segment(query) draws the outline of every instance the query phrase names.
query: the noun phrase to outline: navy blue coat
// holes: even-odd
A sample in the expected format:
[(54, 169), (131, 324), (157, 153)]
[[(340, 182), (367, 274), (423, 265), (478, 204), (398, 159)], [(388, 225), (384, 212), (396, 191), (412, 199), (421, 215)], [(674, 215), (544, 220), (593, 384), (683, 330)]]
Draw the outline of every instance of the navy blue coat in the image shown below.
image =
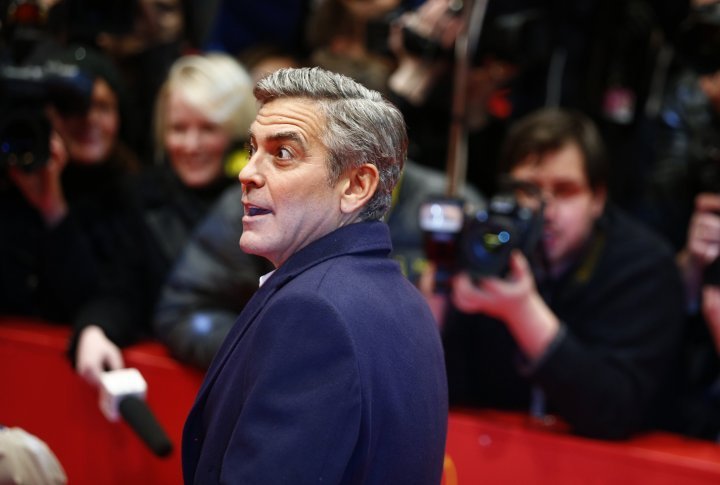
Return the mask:
[(183, 437), (183, 470), (185, 483), (277, 483), (437, 484), (441, 480), (447, 424), (447, 389), (441, 342), (427, 304), (389, 256), (391, 244), (387, 226), (379, 222), (361, 222), (339, 229), (298, 251), (273, 274), (248, 302), (212, 363), (185, 425)]

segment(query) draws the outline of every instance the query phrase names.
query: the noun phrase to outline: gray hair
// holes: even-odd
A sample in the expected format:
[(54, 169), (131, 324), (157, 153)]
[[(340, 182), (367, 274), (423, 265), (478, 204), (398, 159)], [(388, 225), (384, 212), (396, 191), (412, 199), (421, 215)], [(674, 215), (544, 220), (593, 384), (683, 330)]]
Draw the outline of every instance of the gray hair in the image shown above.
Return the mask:
[(254, 90), (255, 97), (262, 105), (278, 98), (303, 98), (317, 103), (326, 121), (326, 130), (319, 136), (329, 153), (329, 183), (333, 184), (349, 169), (368, 164), (376, 165), (379, 173), (379, 182), (377, 190), (360, 214), (362, 220), (380, 220), (391, 206), (392, 193), (405, 163), (408, 141), (405, 123), (401, 112), (377, 92), (366, 88), (349, 77), (315, 67), (310, 68), (286, 68), (275, 71), (258, 82)]

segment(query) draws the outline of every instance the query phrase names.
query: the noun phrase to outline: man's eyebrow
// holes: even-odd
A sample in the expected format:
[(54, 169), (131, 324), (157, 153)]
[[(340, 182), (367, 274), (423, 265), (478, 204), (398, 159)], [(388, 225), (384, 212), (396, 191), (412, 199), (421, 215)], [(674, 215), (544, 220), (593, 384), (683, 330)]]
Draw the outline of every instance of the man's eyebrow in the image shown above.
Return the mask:
[[(280, 132), (272, 133), (266, 137), (266, 140), (272, 142), (284, 141), (288, 141), (295, 142), (305, 148), (306, 144), (304, 138), (298, 133), (294, 131), (282, 131)], [(255, 133), (250, 129), (249, 135), (251, 139), (256, 139)]]

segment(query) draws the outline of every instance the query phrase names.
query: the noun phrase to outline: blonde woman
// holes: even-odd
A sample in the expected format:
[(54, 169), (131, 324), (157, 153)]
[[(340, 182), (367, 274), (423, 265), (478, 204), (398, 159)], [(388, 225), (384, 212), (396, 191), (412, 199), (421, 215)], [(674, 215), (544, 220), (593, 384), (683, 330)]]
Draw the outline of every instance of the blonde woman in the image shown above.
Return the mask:
[(166, 81), (159, 92), (155, 111), (156, 165), (145, 169), (132, 186), (138, 215), (131, 223), (132, 244), (126, 254), (118, 255), (113, 282), (98, 296), (93, 314), (80, 325), (73, 345), (76, 369), (89, 383), (96, 383), (103, 370), (123, 368), (124, 364), (120, 348), (150, 334), (150, 315), (164, 278), (194, 228), (225, 189), (238, 181), (236, 175), (246, 157), (242, 146), (256, 111), (251, 80), (246, 70), (233, 58), (220, 53), (182, 56), (171, 67)]

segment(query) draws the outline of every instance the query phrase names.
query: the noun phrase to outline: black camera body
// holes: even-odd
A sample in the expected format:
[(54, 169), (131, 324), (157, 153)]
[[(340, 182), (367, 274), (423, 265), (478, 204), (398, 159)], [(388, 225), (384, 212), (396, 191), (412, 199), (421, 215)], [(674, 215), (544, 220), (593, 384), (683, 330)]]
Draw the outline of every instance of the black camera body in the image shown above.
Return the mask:
[[(0, 37), (3, 43), (0, 53), (0, 172), (13, 165), (28, 172), (43, 167), (50, 155), (49, 142), (51, 128), (46, 111), (50, 105), (61, 115), (82, 114), (89, 108), (94, 79), (83, 73), (76, 64), (61, 62), (65, 47), (48, 32), (46, 15), (38, 0), (0, 0)], [(56, 5), (69, 6), (78, 3), (66, 0)]]
[[(480, 58), (489, 57), (525, 67), (543, 62), (549, 57), (551, 50), (551, 31), (548, 19), (544, 10), (536, 8), (526, 8), (517, 10), (490, 15), (482, 29), (478, 49)], [(438, 60), (453, 61), (455, 57), (455, 46), (444, 47), (438, 41), (424, 36), (409, 27), (403, 27), (403, 48), (408, 52), (424, 59), (433, 61)], [(391, 12), (382, 18), (369, 20), (367, 28), (366, 46), (369, 51), (382, 55), (391, 56), (388, 39), (391, 25), (403, 14), (403, 10), (399, 9)]]
[(540, 239), (542, 228), (542, 212), (521, 206), (513, 195), (501, 193), (491, 199), (487, 208), (476, 212), (466, 219), (459, 247), (462, 266), (474, 277), (491, 276), (506, 276), (510, 253), (515, 249), (520, 249), (528, 258), (535, 249)]
[(519, 248), (529, 259), (538, 247), (542, 231), (543, 217), (542, 204), (536, 210), (520, 205), (511, 191), (499, 193), (491, 198), (487, 206), (479, 209), (467, 208), (461, 199), (433, 199), (422, 205), (420, 211), (420, 225), (424, 235), (425, 256), (437, 266), (436, 286), (439, 293), (449, 290), (449, 278), (458, 271), (467, 271), (474, 280), (489, 276), (504, 277), (509, 269), (509, 258), (512, 251)]
[[(405, 11), (402, 9), (396, 9), (379, 18), (371, 19), (367, 22), (365, 45), (369, 52), (384, 56), (391, 57), (393, 53), (389, 45), (389, 40), (391, 24), (398, 20)], [(454, 54), (453, 48), (449, 49), (444, 48), (434, 40), (427, 38), (404, 26), (402, 29), (403, 33), (403, 48), (410, 53), (428, 60), (434, 60), (442, 58), (449, 60), (453, 58)]]
[(89, 107), (93, 86), (93, 79), (81, 72), (77, 66), (49, 60), (41, 64), (17, 65), (0, 65), (0, 170), (13, 165), (27, 171), (32, 171), (44, 165), (49, 157), (49, 142), (51, 127), (46, 115), (47, 105), (52, 105), (59, 113), (66, 115), (85, 112)]

